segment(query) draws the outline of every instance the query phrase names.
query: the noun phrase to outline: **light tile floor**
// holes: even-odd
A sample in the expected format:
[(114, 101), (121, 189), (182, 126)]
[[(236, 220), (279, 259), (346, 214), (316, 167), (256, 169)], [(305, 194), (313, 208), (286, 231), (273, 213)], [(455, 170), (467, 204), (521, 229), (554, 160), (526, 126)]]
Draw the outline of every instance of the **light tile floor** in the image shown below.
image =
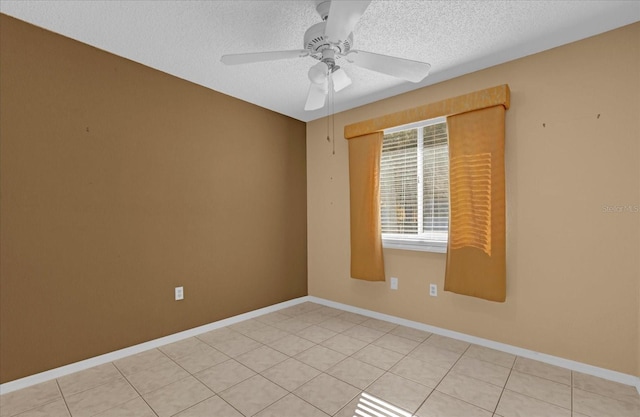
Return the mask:
[(0, 396), (0, 417), (170, 417), (250, 417), (354, 417), (599, 417), (640, 417), (640, 397), (635, 388), (475, 345), (312, 303), (298, 305), (162, 347), (8, 394)]

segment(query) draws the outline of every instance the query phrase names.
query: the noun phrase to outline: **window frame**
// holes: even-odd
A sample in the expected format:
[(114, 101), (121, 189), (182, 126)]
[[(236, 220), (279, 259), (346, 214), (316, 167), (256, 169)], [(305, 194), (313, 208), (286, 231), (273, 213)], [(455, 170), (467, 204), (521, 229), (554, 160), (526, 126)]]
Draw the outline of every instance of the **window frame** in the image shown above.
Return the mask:
[[(446, 117), (440, 117), (402, 125), (383, 130), (384, 135), (412, 129), (418, 129), (417, 158), (417, 163), (420, 168), (418, 171), (419, 185), (417, 188), (417, 197), (419, 202), (418, 209), (418, 226), (422, 225), (423, 220), (424, 196), (423, 184), (424, 177), (423, 154), (424, 143), (423, 128), (437, 124), (446, 123)], [(448, 229), (447, 232), (447, 239), (443, 241), (430, 240), (420, 236), (413, 237), (410, 235), (382, 233), (382, 244), (384, 249), (393, 249), (419, 251), (437, 253), (446, 253), (448, 242)], [(447, 145), (448, 143), (448, 128), (447, 130)]]

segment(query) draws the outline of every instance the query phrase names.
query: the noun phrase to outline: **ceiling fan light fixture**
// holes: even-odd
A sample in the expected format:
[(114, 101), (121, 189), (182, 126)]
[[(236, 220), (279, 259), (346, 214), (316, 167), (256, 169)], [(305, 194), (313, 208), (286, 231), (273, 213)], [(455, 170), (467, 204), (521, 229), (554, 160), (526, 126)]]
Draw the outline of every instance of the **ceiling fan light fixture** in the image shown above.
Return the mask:
[(334, 92), (338, 92), (352, 84), (352, 81), (343, 69), (339, 67), (335, 67), (335, 68), (331, 75), (333, 83)]
[(319, 62), (313, 66), (309, 69), (308, 76), (311, 82), (317, 84), (323, 84), (327, 79), (329, 68), (325, 62)]

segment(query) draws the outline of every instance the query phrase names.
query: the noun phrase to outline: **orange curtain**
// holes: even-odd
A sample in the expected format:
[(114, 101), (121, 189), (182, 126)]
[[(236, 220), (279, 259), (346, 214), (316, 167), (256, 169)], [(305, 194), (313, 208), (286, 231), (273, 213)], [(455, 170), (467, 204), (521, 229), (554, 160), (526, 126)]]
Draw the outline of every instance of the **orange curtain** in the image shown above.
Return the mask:
[(450, 172), (450, 200), (449, 237), (444, 290), (503, 303), (506, 296), (505, 226), (505, 168), (504, 163), (505, 107), (499, 105), (448, 117)]
[(350, 193), (351, 268), (351, 277), (371, 281), (385, 281), (382, 247), (380, 211), (380, 200), (379, 177), (383, 132), (376, 132), (371, 134), (357, 137), (349, 140), (349, 169)]
[(345, 126), (344, 133), (349, 142), (349, 157), (351, 205), (351, 277), (374, 281), (384, 281), (384, 276), (379, 201), (379, 168), (383, 134), (383, 129), (448, 115), (451, 166), (450, 197), (452, 201), (450, 217), (449, 243), (445, 281), (445, 290), (495, 301), (504, 301), (506, 289), (505, 254), (504, 149), (504, 115), (510, 104), (510, 88), (505, 84), (363, 121)]

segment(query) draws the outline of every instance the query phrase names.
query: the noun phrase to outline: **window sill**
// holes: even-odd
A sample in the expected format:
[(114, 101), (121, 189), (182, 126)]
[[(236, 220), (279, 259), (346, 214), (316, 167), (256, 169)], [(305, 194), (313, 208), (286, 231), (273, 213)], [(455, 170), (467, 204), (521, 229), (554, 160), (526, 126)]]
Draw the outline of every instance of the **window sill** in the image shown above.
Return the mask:
[(447, 253), (447, 242), (441, 242), (416, 241), (393, 239), (383, 239), (383, 249), (391, 249), (406, 250), (427, 252), (438, 253)]

